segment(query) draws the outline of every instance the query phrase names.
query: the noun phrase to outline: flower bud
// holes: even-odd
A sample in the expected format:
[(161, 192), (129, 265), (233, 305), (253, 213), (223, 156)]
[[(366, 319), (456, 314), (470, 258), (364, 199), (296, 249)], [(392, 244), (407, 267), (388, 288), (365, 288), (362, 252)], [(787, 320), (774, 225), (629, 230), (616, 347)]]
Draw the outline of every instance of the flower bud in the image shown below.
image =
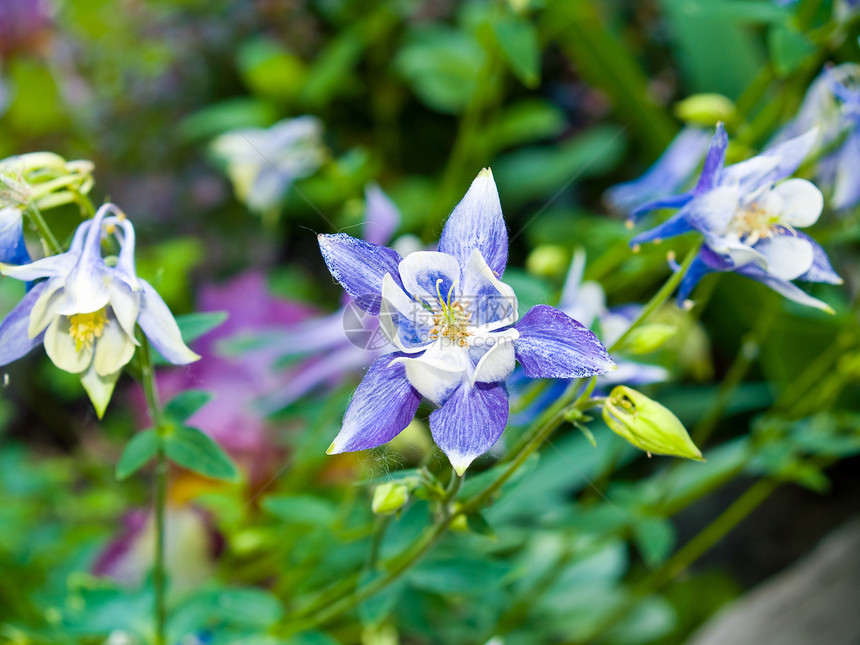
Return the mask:
[(637, 355), (650, 353), (660, 348), (671, 338), (676, 334), (678, 330), (674, 325), (658, 323), (643, 325), (633, 330), (626, 342), (625, 349), (631, 353)]
[(711, 93), (709, 94), (695, 94), (675, 104), (674, 109), (676, 116), (685, 122), (707, 126), (713, 126), (718, 122), (730, 120), (735, 110), (734, 102), (720, 94)]
[(408, 500), (409, 494), (409, 490), (408, 486), (402, 483), (389, 482), (378, 485), (374, 492), (372, 503), (372, 511), (377, 514), (391, 514), (403, 507)]
[(547, 244), (543, 244), (534, 249), (528, 256), (526, 262), (526, 267), (531, 274), (546, 277), (550, 277), (562, 274), (566, 269), (569, 263), (569, 253), (562, 247), (557, 245)]
[(703, 461), (701, 452), (692, 441), (683, 425), (671, 411), (640, 393), (625, 386), (616, 386), (604, 403), (603, 412), (603, 419), (612, 430), (635, 446), (651, 454), (671, 455)]

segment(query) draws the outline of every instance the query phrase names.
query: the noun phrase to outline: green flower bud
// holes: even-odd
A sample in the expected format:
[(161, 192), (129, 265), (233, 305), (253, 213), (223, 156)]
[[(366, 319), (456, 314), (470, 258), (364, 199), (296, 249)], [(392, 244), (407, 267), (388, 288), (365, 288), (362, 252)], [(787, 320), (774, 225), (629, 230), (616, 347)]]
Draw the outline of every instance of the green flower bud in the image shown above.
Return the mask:
[(671, 338), (677, 334), (678, 330), (674, 325), (655, 323), (643, 325), (637, 328), (631, 333), (626, 342), (624, 349), (633, 354), (637, 355), (650, 353), (660, 348)]
[(377, 514), (391, 514), (403, 507), (408, 500), (409, 494), (409, 487), (402, 483), (388, 482), (380, 485), (375, 489), (372, 504), (372, 511)]
[(550, 277), (562, 274), (566, 269), (569, 263), (569, 253), (561, 246), (549, 244), (543, 244), (534, 249), (528, 256), (526, 262), (526, 267), (529, 272), (539, 276)]
[(692, 441), (683, 425), (671, 411), (640, 393), (625, 386), (617, 386), (612, 391), (603, 406), (603, 419), (612, 430), (635, 446), (651, 454), (671, 455), (703, 461), (701, 452)]
[(675, 104), (674, 109), (676, 116), (685, 122), (707, 126), (712, 126), (721, 121), (727, 121), (733, 116), (735, 109), (734, 103), (725, 96), (718, 94), (695, 94)]

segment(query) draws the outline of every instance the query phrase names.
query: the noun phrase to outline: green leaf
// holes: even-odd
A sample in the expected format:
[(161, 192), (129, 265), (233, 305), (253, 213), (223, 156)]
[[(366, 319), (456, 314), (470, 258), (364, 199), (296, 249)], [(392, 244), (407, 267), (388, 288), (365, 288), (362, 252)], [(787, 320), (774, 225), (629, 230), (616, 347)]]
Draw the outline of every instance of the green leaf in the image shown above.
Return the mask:
[[(406, 579), (400, 578), (379, 592), (371, 596), (358, 606), (359, 617), (363, 625), (373, 627), (379, 626), (391, 613), (395, 608), (406, 586)], [(359, 583), (360, 588), (372, 583), (375, 579), (385, 574), (380, 571), (366, 570), (361, 576)]]
[(314, 526), (328, 526), (334, 521), (336, 514), (335, 506), (329, 500), (309, 495), (272, 495), (264, 498), (262, 505), (266, 511), (290, 523)]
[(191, 389), (181, 392), (165, 404), (164, 411), (165, 415), (172, 421), (178, 424), (182, 424), (208, 402), (211, 400), (213, 395), (208, 391), (197, 389)]
[(173, 429), (165, 438), (165, 450), (168, 457), (177, 464), (207, 477), (235, 482), (239, 480), (239, 471), (230, 459), (216, 442), (198, 429), (180, 426)]
[(522, 203), (528, 200), (552, 195), (576, 180), (600, 174), (614, 167), (620, 159), (624, 148), (624, 136), (618, 127), (598, 126), (556, 145), (531, 147), (514, 151), (501, 157), (494, 163), (493, 170), (498, 185), (502, 187), (502, 198), (505, 203)]
[(407, 576), (410, 583), (425, 590), (445, 594), (471, 594), (480, 593), (499, 586), (510, 571), (511, 566), (498, 562), (460, 556), (456, 558), (428, 560), (416, 566)]
[(155, 454), (157, 450), (159, 441), (157, 433), (152, 429), (148, 429), (137, 434), (129, 440), (124, 449), (116, 468), (116, 476), (119, 481), (125, 479), (145, 465)]
[(463, 109), (475, 91), (485, 54), (476, 40), (463, 32), (450, 28), (434, 27), (421, 30), (402, 48), (395, 61), (396, 70), (409, 82), (418, 98), (431, 108), (444, 113), (457, 113)]
[(493, 23), (493, 30), (498, 44), (507, 62), (515, 76), (527, 87), (533, 88), (538, 84), (540, 68), (540, 51), (536, 29), (532, 23), (514, 17), (510, 17)]
[(356, 80), (352, 72), (359, 61), (365, 46), (358, 28), (354, 27), (339, 34), (332, 40), (315, 61), (307, 76), (307, 80), (302, 91), (302, 98), (310, 105), (317, 107), (325, 105), (340, 91)]
[(193, 341), (219, 326), (227, 320), (229, 314), (225, 311), (217, 312), (200, 312), (176, 316), (176, 321), (179, 327), (184, 342), (187, 344)]
[(653, 568), (661, 564), (668, 557), (675, 545), (676, 537), (673, 526), (666, 520), (654, 517), (645, 518), (633, 525), (633, 535), (637, 546), (645, 562), (649, 567)]
[(278, 110), (270, 103), (249, 97), (238, 97), (221, 101), (207, 106), (191, 114), (179, 123), (177, 130), (180, 140), (188, 143), (204, 141), (230, 130), (253, 127), (267, 127), (278, 119)]
[(277, 42), (268, 38), (256, 38), (245, 42), (239, 48), (237, 59), (237, 66), (244, 82), (255, 94), (269, 97), (279, 100), (288, 100), (299, 94), (307, 79), (307, 71), (301, 59)]
[(783, 77), (787, 76), (798, 68), (806, 58), (815, 52), (815, 47), (802, 33), (783, 27), (774, 27), (768, 34), (768, 48), (778, 76)]

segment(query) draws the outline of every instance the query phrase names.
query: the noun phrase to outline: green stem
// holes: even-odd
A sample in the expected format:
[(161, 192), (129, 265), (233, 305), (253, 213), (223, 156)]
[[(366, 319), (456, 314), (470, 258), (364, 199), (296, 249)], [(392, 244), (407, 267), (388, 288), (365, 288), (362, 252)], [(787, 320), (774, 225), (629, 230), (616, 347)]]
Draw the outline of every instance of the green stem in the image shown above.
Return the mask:
[(638, 592), (650, 593), (670, 582), (683, 572), (733, 529), (771, 495), (779, 487), (779, 482), (769, 479), (763, 479), (758, 481), (746, 491), (720, 515), (704, 529), (688, 542), (657, 570), (642, 581), (637, 587)]
[(638, 316), (624, 333), (609, 347), (609, 352), (613, 353), (622, 349), (625, 343), (635, 329), (648, 319), (652, 314), (664, 304), (679, 285), (686, 274), (698, 253), (702, 243), (700, 240), (688, 253), (681, 265), (643, 308)]
[(155, 551), (153, 575), (154, 599), (155, 645), (166, 645), (166, 607), (165, 590), (166, 586), (165, 547), (165, 516), (167, 489), (167, 477), (168, 467), (163, 440), (166, 429), (161, 408), (149, 344), (145, 336), (141, 335), (140, 353), (141, 379), (150, 416), (159, 438), (159, 444), (156, 454), (155, 477)]
[(776, 318), (778, 308), (771, 298), (760, 316), (757, 324), (754, 329), (743, 337), (740, 348), (733, 362), (720, 385), (717, 395), (713, 403), (691, 433), (692, 438), (697, 445), (701, 445), (708, 439), (723, 415), (734, 393), (758, 355), (761, 341), (768, 332)]
[(28, 204), (27, 212), (33, 225), (50, 255), (57, 255), (63, 252), (62, 248), (50, 228), (47, 224), (35, 203)]

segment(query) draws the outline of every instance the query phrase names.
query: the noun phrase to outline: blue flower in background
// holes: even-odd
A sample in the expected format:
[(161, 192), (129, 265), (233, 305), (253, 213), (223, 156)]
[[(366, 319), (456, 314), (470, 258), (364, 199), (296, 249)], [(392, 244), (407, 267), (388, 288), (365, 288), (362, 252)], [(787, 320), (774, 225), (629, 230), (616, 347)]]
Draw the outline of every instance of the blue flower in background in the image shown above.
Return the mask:
[(830, 192), (830, 205), (838, 211), (860, 204), (860, 126), (860, 65), (853, 63), (845, 63), (824, 70), (810, 86), (798, 114), (777, 136), (775, 141), (779, 143), (817, 126), (819, 134), (812, 149), (817, 153), (825, 153), (816, 166), (816, 181)]
[(512, 288), (500, 281), (507, 262), (508, 238), (493, 174), (487, 169), (481, 172), (447, 221), (436, 251), (417, 251), (402, 258), (396, 251), (342, 234), (319, 235), (319, 244), (328, 268), (358, 306), (380, 317), (380, 325), (398, 350), (380, 357), (371, 365), (347, 409), (341, 430), (329, 449), (330, 454), (365, 449), (389, 442), (410, 423), (423, 396), (438, 407), (429, 417), (432, 436), (459, 474), (498, 440), (508, 422), (509, 404), (504, 382), (519, 361), (528, 377), (577, 378), (603, 373), (615, 368), (605, 348), (590, 331), (554, 307), (539, 304), (518, 321), (517, 300)]
[(695, 168), (707, 152), (711, 134), (699, 128), (684, 127), (655, 163), (640, 178), (610, 187), (605, 194), (605, 201), (611, 210), (621, 213), (628, 214), (644, 204), (669, 196), (681, 190), (694, 173)]
[(679, 300), (685, 300), (703, 275), (716, 271), (733, 271), (759, 281), (796, 302), (830, 311), (828, 304), (810, 296), (790, 281), (796, 279), (811, 282), (841, 283), (841, 278), (834, 272), (824, 251), (814, 240), (796, 230), (814, 224), (822, 211), (823, 198), (820, 190), (804, 179), (785, 179), (793, 173), (812, 148), (817, 136), (815, 130), (785, 141), (746, 161), (723, 167), (728, 140), (724, 127), (720, 123), (713, 138), (698, 182), (693, 190), (647, 204), (634, 212), (633, 217), (657, 208), (680, 208), (678, 212), (666, 222), (633, 238), (632, 245), (664, 239), (695, 230), (704, 234), (704, 246), (679, 287)]

